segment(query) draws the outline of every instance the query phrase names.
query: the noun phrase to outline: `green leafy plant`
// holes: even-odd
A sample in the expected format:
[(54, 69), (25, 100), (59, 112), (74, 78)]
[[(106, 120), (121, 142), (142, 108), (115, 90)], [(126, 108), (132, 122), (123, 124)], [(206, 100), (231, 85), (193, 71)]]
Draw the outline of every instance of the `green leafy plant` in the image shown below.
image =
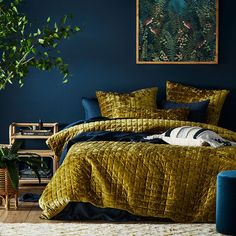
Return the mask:
[(19, 180), (18, 167), (19, 163), (22, 163), (30, 167), (35, 173), (40, 183), (40, 177), (39, 170), (47, 168), (46, 164), (38, 158), (41, 156), (33, 153), (21, 153), (19, 157), (18, 151), (21, 145), (21, 143), (19, 142), (15, 142), (12, 146), (6, 147), (0, 147), (0, 168), (7, 168), (12, 185), (15, 189), (18, 189), (19, 184)]
[(0, 0), (0, 53), (2, 56), (0, 63), (0, 89), (4, 89), (7, 84), (12, 84), (13, 81), (18, 81), (19, 85), (23, 87), (25, 77), (31, 67), (43, 70), (47, 70), (49, 71), (54, 68), (58, 68), (63, 75), (63, 82), (66, 83), (69, 75), (68, 64), (65, 64), (63, 59), (59, 54), (58, 45), (63, 39), (67, 39), (81, 30), (78, 26), (72, 26), (67, 23), (69, 18), (73, 18), (66, 15), (62, 18), (60, 22), (52, 22), (51, 17), (46, 18), (43, 26), (35, 30), (33, 25), (25, 14), (19, 10), (23, 0)]

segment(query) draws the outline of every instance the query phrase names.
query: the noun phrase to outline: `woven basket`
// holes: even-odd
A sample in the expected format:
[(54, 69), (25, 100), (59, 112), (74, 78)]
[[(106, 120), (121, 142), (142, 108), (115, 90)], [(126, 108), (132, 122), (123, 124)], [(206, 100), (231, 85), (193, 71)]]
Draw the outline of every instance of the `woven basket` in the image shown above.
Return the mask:
[(18, 193), (16, 192), (18, 191), (14, 189), (12, 185), (11, 181), (9, 177), (8, 172), (6, 168), (0, 168), (0, 195), (10, 195)]

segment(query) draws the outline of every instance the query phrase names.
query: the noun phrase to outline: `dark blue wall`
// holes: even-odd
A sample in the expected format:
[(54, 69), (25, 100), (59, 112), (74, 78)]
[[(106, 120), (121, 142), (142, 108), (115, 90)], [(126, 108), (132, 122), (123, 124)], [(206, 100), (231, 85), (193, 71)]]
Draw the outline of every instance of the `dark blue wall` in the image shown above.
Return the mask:
[(235, 9), (235, 1), (220, 1), (220, 65), (136, 65), (135, 60), (135, 0), (103, 0), (97, 1), (79, 0), (36, 0), (32, 1), (26, 0), (25, 9), (32, 19), (45, 20), (47, 15), (57, 19), (65, 13), (72, 13), (75, 17), (75, 22), (84, 29), (77, 36), (63, 43), (61, 50), (70, 65), (73, 76), (68, 84), (62, 84), (61, 75), (56, 71), (50, 72), (43, 72), (32, 70), (25, 81), (25, 86), (21, 89), (17, 86), (10, 86), (5, 90), (0, 92), (0, 143), (8, 141), (8, 125), (14, 121), (22, 122), (29, 121), (36, 121), (40, 118), (46, 121), (56, 121), (62, 123), (69, 123), (84, 117), (80, 100), (82, 96), (95, 97), (95, 90), (110, 90), (124, 92), (151, 86), (159, 86), (159, 100), (164, 96), (165, 84), (166, 80), (176, 81), (204, 88), (225, 88), (231, 90), (222, 114), (221, 126), (236, 130), (236, 59), (236, 32), (234, 28), (236, 24)]

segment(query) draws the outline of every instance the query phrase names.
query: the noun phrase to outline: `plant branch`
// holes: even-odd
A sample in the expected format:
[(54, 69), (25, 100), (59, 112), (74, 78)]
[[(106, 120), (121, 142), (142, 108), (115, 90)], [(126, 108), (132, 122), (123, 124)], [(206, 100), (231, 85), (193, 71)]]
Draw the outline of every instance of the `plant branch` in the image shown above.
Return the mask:
[(57, 50), (58, 46), (63, 39), (67, 39), (81, 30), (78, 26), (72, 27), (67, 23), (68, 16), (64, 16), (59, 24), (55, 23), (51, 27), (51, 17), (48, 17), (45, 24), (41, 28), (34, 32), (32, 24), (24, 13), (19, 11), (22, 0), (0, 0), (0, 49), (2, 54), (2, 58), (0, 61), (1, 74), (0, 75), (0, 89), (4, 89), (8, 83), (16, 81), (22, 86), (24, 82), (24, 78), (29, 71), (30, 67), (34, 67), (43, 70), (50, 70), (56, 67), (63, 75), (63, 82), (67, 81), (66, 77), (69, 75), (68, 65), (64, 62), (63, 58), (59, 56), (60, 52)]

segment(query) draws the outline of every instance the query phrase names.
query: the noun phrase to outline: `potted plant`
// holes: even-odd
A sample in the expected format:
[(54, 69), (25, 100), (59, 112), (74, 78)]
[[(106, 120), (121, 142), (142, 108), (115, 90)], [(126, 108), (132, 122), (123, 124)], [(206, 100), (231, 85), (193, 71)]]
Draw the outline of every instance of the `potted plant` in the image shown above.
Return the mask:
[[(35, 173), (40, 183), (40, 176), (39, 171), (42, 169), (47, 168), (45, 163), (38, 158), (36, 157), (40, 157), (39, 155), (32, 153), (21, 153), (19, 156), (18, 152), (21, 145), (21, 143), (20, 142), (16, 142), (12, 145), (4, 146), (0, 147), (0, 169), (4, 170), (3, 169), (7, 170), (9, 178), (11, 182), (13, 189), (17, 191), (18, 190), (19, 182), (19, 175), (18, 166), (21, 162), (22, 163), (30, 167)], [(0, 177), (0, 182), (4, 179)], [(2, 183), (0, 183), (0, 186), (3, 186)]]

